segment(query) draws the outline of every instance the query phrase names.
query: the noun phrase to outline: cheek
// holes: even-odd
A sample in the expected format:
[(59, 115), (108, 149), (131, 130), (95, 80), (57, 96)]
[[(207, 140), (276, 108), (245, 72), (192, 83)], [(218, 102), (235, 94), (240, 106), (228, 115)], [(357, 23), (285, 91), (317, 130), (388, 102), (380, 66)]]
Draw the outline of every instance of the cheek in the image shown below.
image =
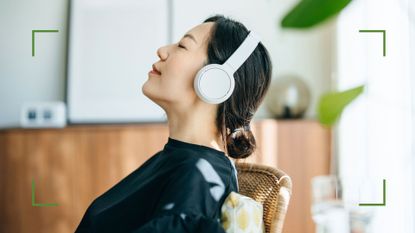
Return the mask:
[(194, 90), (193, 84), (195, 76), (199, 70), (203, 65), (204, 57), (197, 54), (192, 54), (178, 54), (173, 58), (169, 60), (166, 67), (166, 71), (160, 81), (161, 81), (160, 91), (163, 96), (167, 99), (172, 101), (185, 102), (193, 102), (197, 96)]
[(172, 85), (171, 88), (175, 87), (183, 91), (188, 91), (193, 89), (193, 84), (194, 78), (200, 67), (194, 64), (196, 63), (190, 59), (182, 60), (178, 59), (174, 61), (172, 61), (169, 65), (169, 69), (167, 74), (166, 74), (168, 81), (168, 85)]
[(186, 100), (191, 100), (195, 96), (195, 92), (193, 86), (193, 78), (189, 77), (180, 76), (179, 78), (168, 83), (168, 86), (165, 86), (164, 90), (166, 90), (171, 99), (176, 99), (181, 101)]
[(169, 71), (171, 75), (184, 77), (189, 77), (193, 76), (193, 78), (198, 70), (198, 67), (195, 62), (196, 61), (194, 56), (185, 56), (187, 57), (182, 56), (184, 57), (179, 57), (176, 59), (172, 59), (169, 65)]

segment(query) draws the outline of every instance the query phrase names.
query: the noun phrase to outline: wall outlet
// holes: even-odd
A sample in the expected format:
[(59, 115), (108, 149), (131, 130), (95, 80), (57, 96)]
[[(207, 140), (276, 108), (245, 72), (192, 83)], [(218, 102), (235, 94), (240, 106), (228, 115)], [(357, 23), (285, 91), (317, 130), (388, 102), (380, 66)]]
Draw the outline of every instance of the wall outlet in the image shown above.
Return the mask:
[(64, 102), (59, 102), (53, 101), (55, 102), (36, 102), (24, 103), (21, 108), (21, 112), (20, 121), (21, 127), (26, 128), (62, 128), (66, 126), (66, 106)]

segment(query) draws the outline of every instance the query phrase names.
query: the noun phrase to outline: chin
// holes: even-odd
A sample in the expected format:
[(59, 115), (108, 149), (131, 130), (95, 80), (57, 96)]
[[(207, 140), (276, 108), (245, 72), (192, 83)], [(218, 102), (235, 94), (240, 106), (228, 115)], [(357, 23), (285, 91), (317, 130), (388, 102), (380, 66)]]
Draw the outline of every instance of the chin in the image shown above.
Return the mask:
[(146, 86), (147, 80), (141, 87), (141, 92), (146, 96), (147, 96), (146, 91)]
[(151, 84), (150, 86), (147, 80), (142, 86), (141, 90), (144, 95), (150, 99), (152, 99), (152, 97)]
[(141, 89), (144, 96), (145, 96), (150, 99), (150, 100), (158, 105), (159, 105), (160, 100), (160, 96), (157, 96), (158, 91), (153, 88), (151, 88), (151, 86), (148, 82), (148, 81), (144, 83)]

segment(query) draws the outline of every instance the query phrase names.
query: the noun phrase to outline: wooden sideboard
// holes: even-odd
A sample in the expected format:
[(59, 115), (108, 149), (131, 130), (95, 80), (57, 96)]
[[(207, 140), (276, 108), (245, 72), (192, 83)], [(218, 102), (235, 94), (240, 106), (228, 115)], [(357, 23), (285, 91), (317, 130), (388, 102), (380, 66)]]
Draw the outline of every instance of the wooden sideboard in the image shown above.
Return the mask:
[[(0, 232), (27, 233), (66, 233), (73, 232), (91, 201), (126, 176), (163, 147), (168, 138), (168, 129), (166, 124), (130, 124), (128, 125), (79, 125), (69, 126), (63, 129), (10, 129), (0, 130), (0, 206)], [(255, 120), (252, 126), (259, 149), (250, 157), (243, 161), (258, 163), (276, 167), (283, 170), (293, 179), (293, 192), (284, 226), (284, 233), (310, 233), (315, 231), (310, 212), (310, 178), (316, 175), (329, 174), (330, 131), (320, 126), (318, 122), (311, 120), (267, 120)], [(57, 203), (57, 206), (32, 206), (32, 193), (36, 203)]]

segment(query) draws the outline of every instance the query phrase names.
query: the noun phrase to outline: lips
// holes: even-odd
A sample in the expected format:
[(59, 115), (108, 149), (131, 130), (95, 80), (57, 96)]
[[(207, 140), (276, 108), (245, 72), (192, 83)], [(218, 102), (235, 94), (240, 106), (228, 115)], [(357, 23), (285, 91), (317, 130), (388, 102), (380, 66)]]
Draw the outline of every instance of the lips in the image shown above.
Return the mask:
[(157, 74), (160, 75), (161, 75), (161, 73), (153, 63), (152, 68), (152, 72)]

